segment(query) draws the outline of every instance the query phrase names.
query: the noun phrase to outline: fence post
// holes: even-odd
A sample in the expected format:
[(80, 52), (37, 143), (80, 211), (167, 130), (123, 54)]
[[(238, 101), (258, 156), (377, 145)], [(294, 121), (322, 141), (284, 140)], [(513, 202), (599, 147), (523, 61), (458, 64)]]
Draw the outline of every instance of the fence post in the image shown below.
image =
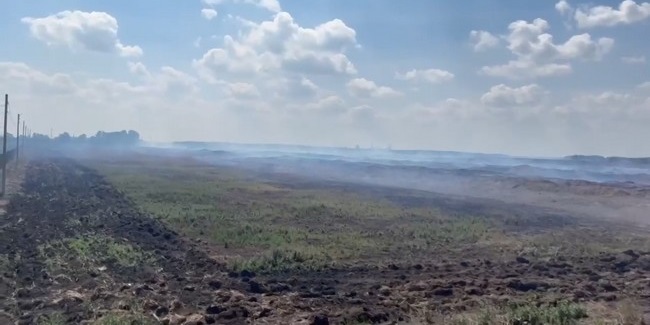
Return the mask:
[(2, 188), (0, 194), (0, 196), (4, 196), (5, 192), (6, 184), (6, 177), (7, 155), (6, 145), (7, 139), (7, 128), (8, 102), (8, 94), (5, 94), (4, 117), (4, 126), (3, 145), (2, 168)]
[(17, 167), (19, 163), (20, 153), (19, 146), (20, 148), (20, 114), (17, 114), (16, 137), (16, 154), (15, 152), (16, 158), (15, 156), (16, 161), (16, 165)]

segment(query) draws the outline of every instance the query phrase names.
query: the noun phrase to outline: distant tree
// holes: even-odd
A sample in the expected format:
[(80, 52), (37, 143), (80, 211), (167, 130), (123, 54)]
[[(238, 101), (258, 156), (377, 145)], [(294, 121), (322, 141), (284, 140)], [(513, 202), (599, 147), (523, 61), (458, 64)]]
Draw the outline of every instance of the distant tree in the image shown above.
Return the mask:
[(54, 140), (59, 143), (65, 144), (66, 143), (70, 143), (72, 139), (72, 138), (68, 132), (64, 132), (56, 137)]

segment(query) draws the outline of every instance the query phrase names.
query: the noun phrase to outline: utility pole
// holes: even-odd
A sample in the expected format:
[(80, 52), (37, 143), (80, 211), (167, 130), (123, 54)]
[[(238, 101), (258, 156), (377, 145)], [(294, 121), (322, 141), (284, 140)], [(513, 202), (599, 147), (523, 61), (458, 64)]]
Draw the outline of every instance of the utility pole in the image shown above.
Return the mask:
[[(24, 152), (24, 147), (26, 139), (26, 127), (25, 120), (23, 120), (22, 131), (22, 147), (23, 145), (21, 152)], [(24, 156), (24, 153), (23, 154)]]
[(0, 194), (2, 196), (4, 196), (5, 192), (6, 182), (6, 176), (7, 156), (6, 152), (7, 132), (7, 123), (8, 107), (9, 103), (8, 98), (8, 94), (5, 94), (4, 126), (3, 145), (2, 168), (2, 188)]
[(15, 151), (16, 159), (16, 165), (17, 167), (19, 162), (19, 158), (20, 150), (19, 152), (20, 140), (20, 114), (17, 114), (16, 136), (16, 153)]

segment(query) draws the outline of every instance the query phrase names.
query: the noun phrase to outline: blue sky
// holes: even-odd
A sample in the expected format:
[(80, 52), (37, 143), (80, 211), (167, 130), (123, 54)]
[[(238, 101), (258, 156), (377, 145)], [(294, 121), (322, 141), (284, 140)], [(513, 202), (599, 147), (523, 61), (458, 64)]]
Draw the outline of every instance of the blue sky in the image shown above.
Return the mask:
[(526, 155), (596, 154), (634, 156), (650, 155), (645, 139), (650, 138), (650, 73), (647, 60), (650, 55), (650, 3), (636, 1), (439, 1), (421, 0), (404, 2), (381, 0), (343, 1), (235, 0), (99, 1), (7, 0), (0, 16), (3, 44), (0, 48), (0, 91), (11, 94), (13, 112), (22, 113), (36, 132), (94, 133), (98, 129), (112, 130), (134, 128), (151, 141), (192, 140), (305, 144), (335, 146), (364, 146), (492, 152)]

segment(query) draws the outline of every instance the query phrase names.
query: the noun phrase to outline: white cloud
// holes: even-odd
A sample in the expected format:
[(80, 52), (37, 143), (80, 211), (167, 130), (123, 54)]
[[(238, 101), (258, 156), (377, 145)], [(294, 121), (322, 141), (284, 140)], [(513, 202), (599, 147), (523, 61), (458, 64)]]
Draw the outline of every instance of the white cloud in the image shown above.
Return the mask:
[(259, 97), (260, 93), (256, 86), (252, 84), (248, 83), (240, 82), (236, 82), (238, 83), (233, 83), (228, 86), (228, 91), (231, 96), (238, 98), (250, 98)]
[(544, 31), (549, 30), (549, 25), (547, 21), (538, 18), (531, 23), (522, 20), (511, 23), (509, 27), (510, 33), (507, 38), (509, 43), (508, 48), (516, 55), (520, 57), (529, 58), (538, 61), (568, 60), (573, 59), (593, 59), (597, 60), (610, 51), (614, 43), (614, 39), (603, 37), (594, 42), (588, 33), (573, 36), (563, 44), (555, 44), (552, 36)]
[(356, 74), (357, 70), (345, 54), (346, 49), (357, 46), (356, 37), (356, 32), (342, 21), (337, 19), (325, 23), (312, 28), (305, 28), (298, 25), (290, 14), (280, 11), (273, 19), (259, 23), (244, 21), (244, 26), (247, 30), (236, 38), (229, 35), (224, 38), (223, 47), (212, 49), (205, 53), (202, 58), (194, 61), (194, 65), (205, 78), (217, 78), (225, 73), (269, 73), (283, 71), (304, 74)]
[(298, 78), (291, 78), (283, 81), (281, 85), (280, 90), (283, 96), (294, 99), (305, 99), (314, 98), (318, 93), (320, 89), (315, 83), (308, 79), (304, 77)]
[(344, 113), (346, 110), (346, 104), (344, 100), (340, 97), (336, 95), (329, 95), (331, 96), (324, 97), (306, 105), (307, 110), (311, 111), (315, 111), (323, 114), (332, 115), (336, 115)]
[(208, 20), (212, 20), (213, 18), (217, 17), (218, 13), (215, 9), (207, 8), (205, 8), (201, 10), (201, 13), (202, 17)]
[(561, 15), (565, 15), (570, 14), (573, 10), (572, 6), (565, 0), (561, 0), (555, 4), (555, 8)]
[(508, 28), (509, 32), (506, 38), (508, 44), (507, 48), (518, 58), (503, 65), (481, 67), (480, 72), (486, 75), (519, 79), (555, 76), (569, 74), (572, 70), (569, 61), (578, 59), (587, 60), (600, 60), (613, 49), (614, 39), (603, 37), (595, 40), (587, 33), (571, 36), (565, 43), (555, 43), (553, 36), (546, 32), (550, 27), (546, 20), (538, 18), (531, 22), (521, 20), (511, 23)]
[(287, 55), (283, 60), (282, 65), (285, 69), (299, 73), (312, 74), (356, 74), (357, 70), (345, 55), (341, 53), (321, 53), (310, 51), (303, 52), (297, 52)]
[(356, 97), (363, 98), (373, 97), (378, 98), (384, 98), (397, 96), (401, 95), (401, 93), (389, 87), (383, 86), (379, 86), (374, 82), (370, 80), (363, 78), (356, 78), (349, 81), (346, 86), (350, 94)]
[[(42, 72), (24, 63), (14, 62), (0, 62), (0, 88), (8, 92), (14, 103), (20, 103), (20, 111), (35, 132), (49, 132), (50, 128), (54, 128), (54, 134), (65, 131), (78, 135), (82, 133), (93, 134), (99, 130), (111, 131), (115, 130), (134, 129), (149, 137), (164, 137), (174, 134), (185, 126), (177, 122), (189, 114), (194, 114), (194, 107), (201, 104), (196, 95), (196, 80), (184, 73), (170, 67), (164, 67), (159, 70), (150, 72), (150, 76), (145, 76), (136, 83), (71, 74)], [(74, 116), (76, 120), (84, 123), (71, 122), (70, 116)], [(57, 109), (42, 109), (55, 106)], [(140, 67), (138, 63), (131, 67)]]
[(630, 64), (645, 64), (646, 62), (646, 57), (644, 56), (625, 56), (627, 57), (622, 57), (621, 60), (623, 63)]
[(103, 12), (63, 11), (56, 14), (40, 18), (25, 17), (20, 20), (29, 26), (32, 36), (50, 46), (66, 46), (74, 50), (80, 49), (98, 52), (111, 53), (115, 53), (125, 57), (135, 57), (140, 56), (144, 53), (141, 48), (137, 46), (129, 46), (122, 44), (118, 37), (118, 23), (116, 19), (107, 13)]
[(147, 76), (151, 74), (149, 72), (145, 65), (141, 62), (128, 62), (129, 71), (134, 74), (142, 76)]
[(247, 0), (247, 2), (252, 3), (258, 6), (266, 9), (273, 12), (280, 12), (281, 8), (280, 4), (278, 0)]
[(397, 73), (396, 76), (397, 79), (415, 81), (422, 81), (434, 84), (453, 80), (455, 76), (454, 74), (448, 71), (438, 69), (434, 69), (420, 70), (414, 69), (403, 74)]
[(482, 95), (481, 102), (486, 105), (506, 107), (511, 106), (534, 105), (540, 101), (545, 92), (541, 87), (536, 84), (531, 84), (516, 88), (509, 87), (503, 84), (494, 86), (486, 93)]
[[(171, 67), (153, 69), (136, 62), (129, 65), (136, 71), (149, 71), (150, 77), (129, 78), (137, 81), (95, 79), (87, 75), (61, 74), (40, 71), (23, 63), (0, 62), (0, 89), (5, 89), (38, 133), (54, 127), (56, 132), (93, 133), (99, 130), (137, 129), (147, 140), (164, 141), (191, 139), (209, 141), (294, 143), (345, 146), (386, 146), (390, 144), (395, 148), (424, 148), (543, 155), (560, 155), (577, 153), (615, 155), (640, 155), (650, 153), (642, 144), (650, 135), (647, 125), (650, 120), (649, 99), (650, 87), (647, 83), (630, 90), (607, 91), (593, 94), (578, 88), (567, 100), (562, 96), (550, 97), (540, 85), (496, 85), (477, 99), (454, 98), (422, 104), (411, 101), (401, 102), (398, 110), (392, 109), (395, 105), (386, 100), (374, 100), (368, 104), (355, 98), (345, 99), (323, 86), (313, 97), (315, 82), (296, 75), (282, 80), (303, 88), (309, 95), (299, 102), (288, 96), (278, 102), (263, 89), (250, 81), (222, 83), (227, 95), (207, 98), (214, 92), (196, 93), (197, 81), (183, 72)], [(43, 107), (58, 107), (54, 111)], [(255, 88), (261, 94), (255, 97)], [(364, 88), (380, 88), (376, 85)]]
[(258, 24), (251, 22), (246, 22), (251, 31), (244, 37), (244, 43), (276, 53), (285, 50), (291, 50), (295, 48), (328, 51), (341, 51), (348, 47), (356, 46), (356, 31), (348, 26), (341, 19), (335, 19), (324, 23), (312, 28), (304, 28), (298, 25), (290, 14), (286, 12), (280, 12), (274, 16), (273, 20), (265, 21)]
[(472, 30), (470, 33), (470, 41), (473, 45), (473, 49), (477, 52), (484, 51), (491, 48), (498, 46), (500, 41), (499, 38), (486, 31), (480, 30)]
[(3, 85), (3, 89), (9, 93), (16, 88), (22, 88), (24, 92), (28, 92), (37, 96), (43, 95), (62, 96), (69, 95), (75, 93), (78, 87), (70, 75), (66, 74), (58, 73), (50, 75), (32, 68), (25, 63), (11, 62), (0, 62), (0, 85)]
[(650, 17), (650, 3), (645, 2), (638, 4), (632, 0), (623, 0), (620, 4), (618, 9), (608, 6), (599, 6), (582, 8), (578, 8), (575, 13), (575, 17), (578, 27), (585, 29), (599, 27), (610, 27), (618, 25), (627, 25), (645, 20)]
[(528, 60), (520, 60), (509, 61), (507, 64), (494, 66), (486, 66), (481, 68), (480, 73), (486, 75), (494, 77), (501, 77), (515, 80), (524, 79), (530, 79), (546, 77), (566, 75), (572, 72), (572, 67), (568, 64), (559, 64), (555, 63), (541, 64)]

